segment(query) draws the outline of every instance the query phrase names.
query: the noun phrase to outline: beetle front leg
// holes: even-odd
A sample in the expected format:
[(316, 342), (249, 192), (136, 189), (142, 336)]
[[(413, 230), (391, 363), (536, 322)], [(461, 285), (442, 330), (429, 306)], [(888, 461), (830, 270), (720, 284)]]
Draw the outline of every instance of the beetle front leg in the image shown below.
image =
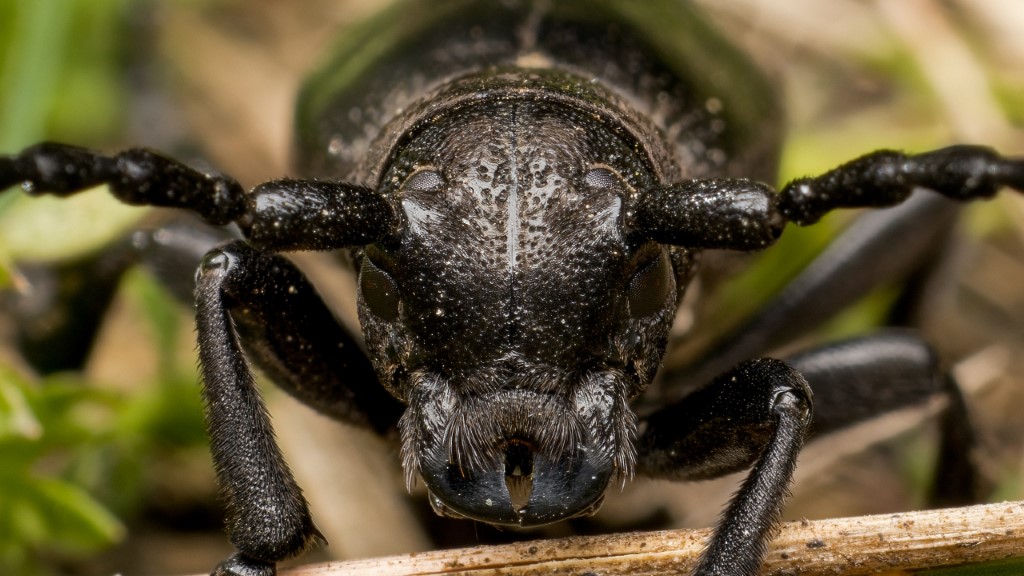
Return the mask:
[(372, 365), (354, 336), (338, 323), (333, 314), (301, 271), (285, 258), (256, 250), (245, 242), (235, 241), (208, 252), (196, 284), (203, 286), (205, 275), (218, 272), (207, 269), (223, 261), (229, 268), (224, 277), (216, 280), (223, 304), (231, 315), (232, 325), (248, 357), (274, 384), (315, 410), (334, 419), (384, 435), (394, 430), (405, 406), (380, 385)]
[(812, 349), (787, 359), (807, 380), (815, 391), (815, 414), (810, 435), (823, 435), (907, 406), (919, 405), (941, 395), (946, 397), (947, 405), (940, 419), (939, 457), (928, 503), (934, 507), (962, 506), (983, 501), (990, 488), (977, 461), (977, 440), (966, 399), (954, 378), (943, 370), (933, 349), (917, 335), (901, 331), (890, 331), (851, 339)]
[(305, 500), (274, 440), (271, 423), (253, 376), (246, 362), (229, 310), (234, 307), (229, 301), (234, 294), (230, 287), (232, 278), (245, 263), (218, 249), (204, 259), (197, 280), (196, 298), (199, 351), (203, 380), (203, 393), (213, 461), (227, 508), (227, 530), (233, 544), (240, 552), (220, 565), (214, 575), (267, 576), (275, 573), (275, 562), (299, 554), (322, 537), (314, 526)]
[(334, 418), (383, 433), (395, 427), (404, 407), (378, 384), (372, 366), (352, 336), (341, 327), (303, 274), (285, 258), (257, 251), (243, 242), (232, 242), (208, 252), (198, 273), (196, 292), (199, 350), (212, 455), (222, 490), (226, 496), (228, 533), (239, 553), (225, 561), (215, 574), (248, 575), (273, 574), (274, 562), (297, 554), (322, 538), (313, 525), (307, 505), (274, 440), (271, 425), (242, 349), (282, 389), (315, 409)]
[(646, 428), (637, 442), (639, 472), (648, 476), (680, 480), (708, 479), (744, 469), (753, 464), (751, 472), (724, 513), (694, 573), (699, 576), (751, 576), (757, 573), (765, 556), (770, 538), (778, 523), (799, 453), (811, 419), (811, 391), (803, 377), (785, 362), (772, 359), (760, 359), (743, 363), (679, 403), (654, 413), (645, 422)]

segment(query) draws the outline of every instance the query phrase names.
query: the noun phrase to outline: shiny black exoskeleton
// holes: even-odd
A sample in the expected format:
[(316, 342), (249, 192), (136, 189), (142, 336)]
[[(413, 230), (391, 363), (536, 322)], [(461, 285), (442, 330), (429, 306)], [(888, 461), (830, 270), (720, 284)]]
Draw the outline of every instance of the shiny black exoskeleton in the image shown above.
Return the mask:
[[(108, 156), (60, 144), (41, 144), (0, 160), (0, 188), (22, 183), (27, 192), (68, 195), (99, 184), (127, 203), (186, 208), (214, 225), (236, 224), (246, 238), (210, 249), (196, 275), (197, 327), (213, 459), (228, 505), (228, 531), (239, 552), (217, 567), (218, 574), (270, 574), (277, 561), (298, 554), (318, 539), (308, 508), (277, 447), (247, 357), (284, 389), (323, 413), (383, 433), (397, 431), (408, 482), (421, 478), (437, 513), (501, 525), (534, 526), (595, 512), (611, 480), (637, 473), (686, 481), (752, 468), (702, 556), (697, 574), (756, 574), (782, 507), (798, 451), (812, 423), (820, 433), (944, 392), (951, 397), (945, 442), (941, 501), (971, 494), (977, 481), (970, 459), (971, 436), (956, 384), (941, 374), (928, 347), (912, 336), (891, 334), (841, 343), (787, 360), (742, 360), (760, 353), (794, 309), (811, 318), (845, 304), (856, 287), (832, 298), (838, 271), (857, 271), (863, 282), (911, 265), (937, 237), (901, 226), (903, 218), (944, 222), (952, 209), (933, 197), (915, 198), (873, 224), (878, 233), (850, 237), (846, 260), (826, 274), (803, 276), (729, 345), (696, 369), (659, 375), (661, 390), (698, 390), (657, 406), (639, 404), (659, 369), (674, 314), (702, 249), (759, 250), (771, 246), (788, 223), (809, 225), (834, 208), (901, 205), (918, 186), (961, 201), (989, 197), (1005, 186), (1024, 191), (1024, 163), (978, 147), (959, 146), (919, 155), (877, 151), (822, 175), (771, 190), (779, 141), (778, 114), (771, 90), (755, 70), (683, 3), (481, 1), (404, 2), (342, 45), (332, 63), (311, 80), (300, 102), (297, 161), (302, 178), (268, 182), (247, 193), (230, 177), (202, 174), (145, 149)], [(350, 249), (359, 272), (359, 310), (366, 350), (338, 323), (302, 274), (277, 251)], [(887, 246), (913, 238), (920, 245), (890, 259)], [(882, 395), (872, 392), (886, 382), (899, 383)]]

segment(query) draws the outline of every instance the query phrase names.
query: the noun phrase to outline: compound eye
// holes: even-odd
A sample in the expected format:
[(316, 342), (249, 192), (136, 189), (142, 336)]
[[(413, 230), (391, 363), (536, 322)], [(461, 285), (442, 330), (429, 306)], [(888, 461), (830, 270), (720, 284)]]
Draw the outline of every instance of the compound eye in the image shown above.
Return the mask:
[(369, 257), (364, 257), (362, 263), (359, 276), (360, 288), (364, 301), (369, 311), (383, 320), (389, 322), (397, 320), (399, 311), (399, 296), (397, 284), (391, 276), (372, 262)]
[(622, 178), (609, 168), (599, 166), (588, 170), (584, 176), (584, 184), (589, 187), (602, 190), (607, 189), (612, 189), (617, 187), (621, 187)]
[(443, 190), (445, 182), (441, 174), (435, 170), (427, 169), (423, 169), (416, 172), (405, 181), (404, 188), (411, 190), (430, 192), (439, 192)]
[(673, 281), (667, 257), (659, 251), (658, 256), (640, 268), (630, 282), (628, 293), (628, 302), (630, 315), (637, 318), (651, 315), (662, 310), (668, 293), (673, 287)]

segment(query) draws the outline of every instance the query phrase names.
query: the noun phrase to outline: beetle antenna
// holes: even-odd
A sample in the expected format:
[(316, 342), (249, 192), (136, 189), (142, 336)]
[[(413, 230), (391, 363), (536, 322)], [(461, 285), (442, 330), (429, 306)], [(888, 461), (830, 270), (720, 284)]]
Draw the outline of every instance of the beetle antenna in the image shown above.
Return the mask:
[(638, 195), (633, 210), (627, 213), (627, 227), (635, 233), (663, 244), (705, 249), (758, 250), (771, 246), (781, 233), (786, 221), (775, 211), (776, 195), (770, 186), (747, 179), (694, 179), (648, 189)]
[(238, 224), (249, 241), (257, 246), (269, 251), (328, 250), (369, 244), (382, 239), (392, 231), (397, 221), (394, 212), (382, 196), (370, 188), (342, 182), (307, 179), (281, 179), (260, 184), (253, 189), (248, 198), (249, 212), (237, 220)]

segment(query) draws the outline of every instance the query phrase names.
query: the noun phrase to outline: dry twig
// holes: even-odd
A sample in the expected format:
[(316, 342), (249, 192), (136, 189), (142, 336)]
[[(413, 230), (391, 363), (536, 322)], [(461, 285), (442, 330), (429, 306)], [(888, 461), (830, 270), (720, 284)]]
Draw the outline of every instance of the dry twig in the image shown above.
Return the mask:
[[(951, 509), (785, 523), (773, 543), (762, 573), (766, 575), (823, 575), (900, 574), (916, 570), (1024, 558), (1024, 502), (1009, 502)], [(539, 541), (302, 566), (281, 572), (281, 576), (418, 576), (442, 574), (484, 575), (583, 574), (590, 572), (604, 576), (688, 574), (710, 530), (704, 529), (620, 534)]]

